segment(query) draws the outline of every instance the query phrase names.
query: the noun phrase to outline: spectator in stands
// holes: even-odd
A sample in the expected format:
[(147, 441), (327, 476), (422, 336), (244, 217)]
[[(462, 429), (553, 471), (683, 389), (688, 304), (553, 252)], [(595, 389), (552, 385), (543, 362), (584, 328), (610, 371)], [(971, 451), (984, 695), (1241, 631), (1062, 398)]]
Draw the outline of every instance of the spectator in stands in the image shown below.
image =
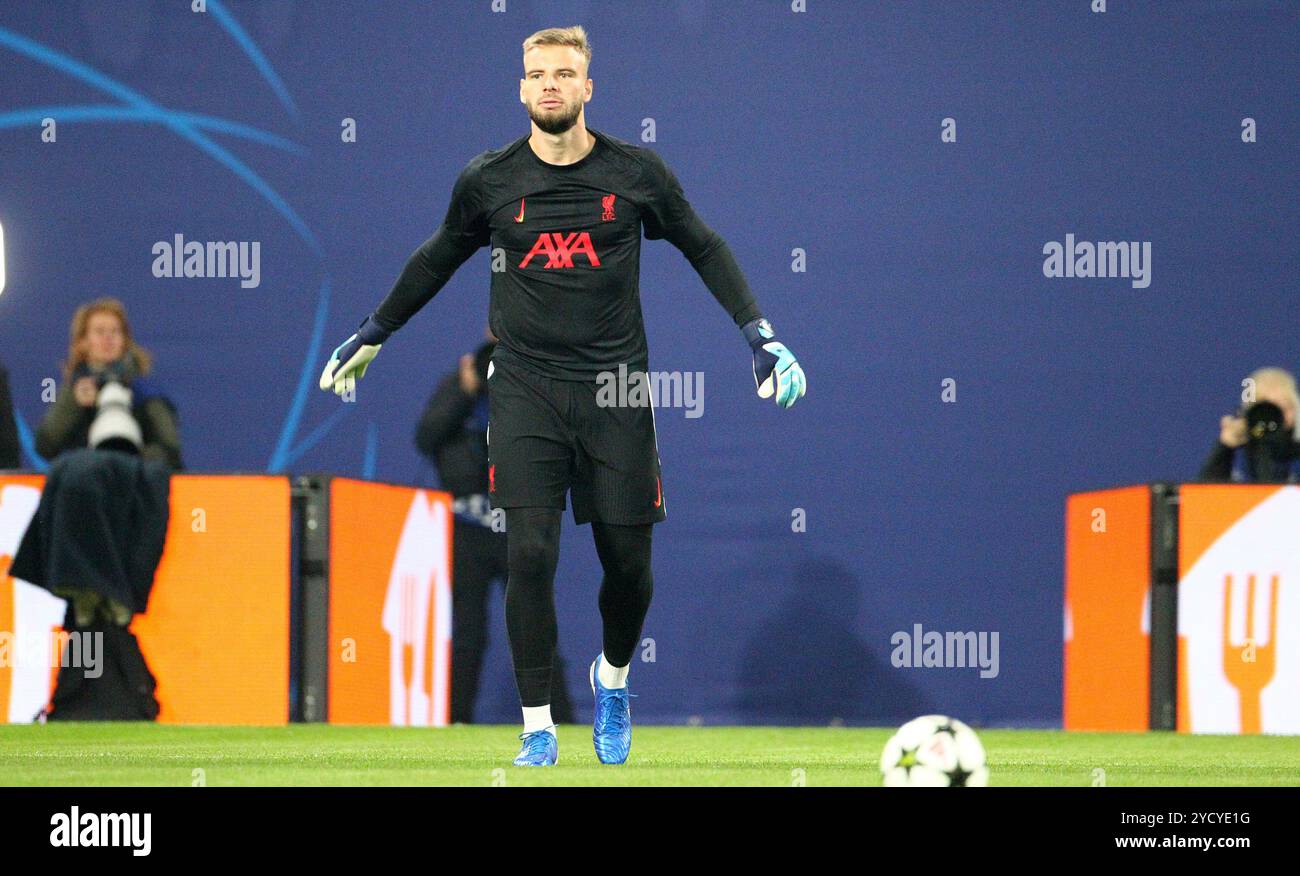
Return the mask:
[[(442, 488), (454, 496), (453, 559), (453, 604), (451, 721), (472, 724), (487, 636), (488, 600), (494, 581), (505, 583), (507, 572), (507, 539), (503, 513), (493, 517), (487, 496), (489, 483), (487, 436), (488, 414), (487, 370), (496, 338), (487, 332), (488, 343), (460, 358), (459, 367), (440, 382), (427, 404), (416, 430), (416, 446), (438, 469)], [(564, 679), (564, 664), (557, 650), (552, 672), (552, 713), (556, 723), (573, 723), (573, 714)]]
[[(1296, 380), (1290, 372), (1278, 367), (1264, 367), (1256, 370), (1248, 377), (1246, 398), (1251, 399), (1235, 413), (1221, 417), (1219, 440), (1201, 469), (1200, 478), (1207, 481), (1247, 481), (1263, 483), (1279, 483), (1293, 481), (1292, 467), (1295, 459), (1300, 458), (1300, 424), (1296, 421), (1300, 403)], [(1243, 450), (1245, 470), (1233, 469), (1237, 449)]]
[(21, 464), (19, 441), (7, 372), (2, 362), (0, 365), (0, 470), (20, 468)]

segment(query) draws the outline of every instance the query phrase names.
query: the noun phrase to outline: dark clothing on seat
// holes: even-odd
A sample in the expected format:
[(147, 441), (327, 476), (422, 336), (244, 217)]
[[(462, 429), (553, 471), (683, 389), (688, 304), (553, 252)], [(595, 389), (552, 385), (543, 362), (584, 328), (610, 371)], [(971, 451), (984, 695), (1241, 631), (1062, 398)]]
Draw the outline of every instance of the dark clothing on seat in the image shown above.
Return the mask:
[(156, 569), (163, 552), (169, 518), (170, 470), (165, 464), (118, 451), (82, 449), (62, 453), (52, 464), (36, 511), (14, 557), (10, 574), (66, 598), (78, 591), (89, 590), (139, 613), (146, 610)]

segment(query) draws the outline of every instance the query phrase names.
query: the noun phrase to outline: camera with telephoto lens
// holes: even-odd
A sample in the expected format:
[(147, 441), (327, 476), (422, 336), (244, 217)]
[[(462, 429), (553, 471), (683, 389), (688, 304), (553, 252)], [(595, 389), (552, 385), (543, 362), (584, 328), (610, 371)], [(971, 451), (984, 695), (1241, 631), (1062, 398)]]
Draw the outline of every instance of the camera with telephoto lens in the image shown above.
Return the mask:
[(1246, 421), (1247, 441), (1245, 448), (1248, 471), (1251, 481), (1270, 483), (1281, 483), (1289, 480), (1293, 451), (1292, 431), (1286, 427), (1284, 414), (1277, 404), (1261, 400), (1240, 413)]
[(143, 445), (142, 429), (132, 413), (132, 390), (114, 377), (110, 377), (105, 380), (96, 398), (97, 411), (89, 432), (88, 443), (91, 448), (101, 450), (115, 450), (138, 455)]

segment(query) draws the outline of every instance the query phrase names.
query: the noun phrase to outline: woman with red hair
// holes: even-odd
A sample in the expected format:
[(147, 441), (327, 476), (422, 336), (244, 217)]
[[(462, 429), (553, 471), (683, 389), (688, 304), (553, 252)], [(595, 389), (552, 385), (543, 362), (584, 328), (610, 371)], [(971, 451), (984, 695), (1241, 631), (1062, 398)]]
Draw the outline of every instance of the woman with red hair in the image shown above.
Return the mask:
[[(71, 323), (68, 357), (63, 366), (64, 384), (36, 433), (36, 451), (48, 460), (67, 450), (103, 444), (167, 464), (171, 469), (182, 469), (179, 434), (175, 409), (152, 382), (146, 379), (152, 368), (152, 356), (134, 340), (123, 304), (115, 298), (102, 298), (79, 307)], [(130, 418), (111, 416), (114, 404), (130, 410)]]

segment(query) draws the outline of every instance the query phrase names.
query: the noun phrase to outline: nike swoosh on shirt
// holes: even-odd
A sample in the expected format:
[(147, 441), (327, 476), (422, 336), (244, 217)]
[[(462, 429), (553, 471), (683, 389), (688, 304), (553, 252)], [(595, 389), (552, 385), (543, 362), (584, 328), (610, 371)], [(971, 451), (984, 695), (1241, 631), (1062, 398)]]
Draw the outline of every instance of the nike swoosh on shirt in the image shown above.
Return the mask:
[(519, 214), (514, 219), (515, 222), (520, 223), (524, 220), (525, 206), (525, 199), (521, 199), (521, 208)]

